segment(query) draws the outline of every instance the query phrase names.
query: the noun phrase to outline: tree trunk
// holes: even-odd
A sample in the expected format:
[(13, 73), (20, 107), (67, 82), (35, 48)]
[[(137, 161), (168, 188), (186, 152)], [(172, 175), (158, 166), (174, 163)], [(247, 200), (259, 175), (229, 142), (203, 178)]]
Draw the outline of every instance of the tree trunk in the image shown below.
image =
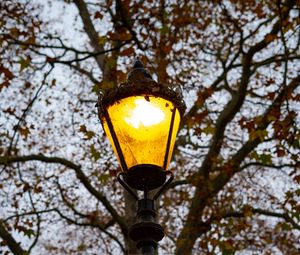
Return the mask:
[(175, 254), (178, 255), (192, 254), (192, 250), (195, 243), (197, 239), (203, 234), (209, 230), (209, 226), (204, 222), (201, 221), (201, 216), (204, 209), (207, 204), (207, 200), (209, 196), (209, 191), (207, 187), (203, 184), (202, 188), (197, 188), (195, 192), (194, 198), (192, 200), (188, 215), (184, 226), (180, 234), (176, 244), (176, 249)]
[[(136, 220), (137, 204), (136, 202), (129, 193), (125, 190), (124, 189), (125, 205), (125, 219), (128, 226), (128, 229), (134, 224)], [(138, 250), (136, 247), (136, 243), (131, 240), (128, 235), (126, 236), (125, 237), (125, 248), (127, 252), (127, 254), (131, 254), (131, 255), (135, 254), (139, 254)]]

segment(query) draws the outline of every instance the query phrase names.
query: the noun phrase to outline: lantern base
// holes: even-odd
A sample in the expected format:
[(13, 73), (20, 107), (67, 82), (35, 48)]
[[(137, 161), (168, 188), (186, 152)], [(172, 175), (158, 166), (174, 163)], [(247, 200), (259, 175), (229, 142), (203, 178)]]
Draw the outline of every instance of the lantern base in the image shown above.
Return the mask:
[(145, 188), (149, 190), (155, 189), (163, 185), (166, 179), (166, 172), (162, 168), (155, 165), (147, 164), (140, 164), (142, 165), (137, 165), (130, 168), (126, 174), (125, 177), (127, 183), (131, 188), (139, 190), (145, 190)]

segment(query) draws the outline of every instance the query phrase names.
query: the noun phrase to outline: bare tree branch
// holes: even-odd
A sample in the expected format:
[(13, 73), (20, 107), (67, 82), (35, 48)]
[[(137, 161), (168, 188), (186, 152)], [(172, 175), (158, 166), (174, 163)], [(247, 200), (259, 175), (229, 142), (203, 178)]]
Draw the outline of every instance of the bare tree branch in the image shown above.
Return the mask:
[(22, 213), (18, 213), (10, 216), (4, 219), (3, 218), (3, 223), (4, 223), (12, 219), (20, 217), (34, 215), (38, 214), (42, 214), (52, 212), (56, 210), (54, 209), (44, 209), (46, 210), (32, 211)]
[(254, 166), (262, 167), (266, 168), (281, 169), (285, 167), (294, 168), (298, 166), (295, 164), (283, 164), (279, 165), (271, 164), (265, 164), (261, 162), (249, 162), (243, 165), (239, 168), (240, 170), (238, 171), (241, 171), (249, 167)]
[(14, 129), (14, 132), (8, 149), (7, 154), (10, 155), (11, 151), (14, 141), (15, 136), (19, 129), (21, 124), (24, 122), (24, 118), (25, 119), (28, 112), (31, 108), (34, 103), (38, 97), (43, 87), (45, 86), (46, 82), (47, 79), (53, 69), (53, 67), (51, 67), (49, 71), (45, 74), (40, 86), (34, 96), (30, 101), (19, 119), (19, 120)]
[[(38, 241), (40, 235), (41, 219), (39, 214), (37, 213), (36, 212), (37, 224), (35, 237), (34, 239), (28, 250), (28, 253), (32, 252), (31, 251), (34, 247)], [(32, 196), (31, 190), (30, 187), (27, 191), (29, 198), (30, 203), (33, 210), (35, 212), (37, 211)], [(25, 185), (29, 186), (29, 183), (25, 181), (22, 175), (20, 168), (19, 163), (17, 163), (17, 166), (19, 178), (21, 182)]]
[(105, 195), (95, 189), (91, 184), (86, 175), (82, 172), (81, 166), (77, 165), (70, 161), (62, 158), (56, 157), (48, 157), (41, 154), (36, 155), (18, 156), (0, 157), (0, 164), (5, 165), (11, 164), (16, 162), (39, 161), (49, 163), (54, 163), (61, 164), (75, 171), (77, 177), (82, 183), (89, 192), (93, 195), (101, 202), (116, 221), (119, 225), (123, 233), (127, 233), (127, 227), (126, 223), (122, 217), (118, 213), (109, 202)]
[(25, 46), (43, 49), (45, 49), (64, 50), (73, 52), (77, 54), (86, 54), (91, 55), (89, 54), (94, 54), (94, 52), (84, 51), (73, 48), (65, 45), (61, 39), (62, 38), (52, 38), (59, 40), (59, 41), (61, 45), (44, 44), (36, 43), (32, 43), (24, 41), (19, 40), (15, 38), (10, 34), (4, 33), (0, 33), (0, 37), (1, 35), (3, 38), (3, 39), (7, 40), (8, 44), (20, 45)]
[(123, 245), (116, 236), (111, 233), (101, 226), (102, 225), (97, 224), (85, 223), (77, 222), (77, 221), (66, 216), (59, 210), (58, 209), (54, 209), (55, 212), (59, 214), (59, 216), (65, 220), (70, 223), (78, 226), (91, 227), (96, 227), (98, 228), (107, 235), (111, 238), (120, 246), (121, 250), (125, 253), (125, 249)]
[(175, 187), (189, 184), (189, 181), (187, 180), (176, 180), (174, 181), (169, 185), (167, 190), (172, 189), (170, 188), (175, 188)]
[(60, 60), (56, 58), (52, 58), (51, 60), (51, 64), (52, 63), (71, 64), (75, 62), (78, 62), (83, 61), (92, 57), (97, 57), (101, 55), (105, 55), (107, 53), (112, 52), (118, 50), (123, 46), (127, 44), (129, 42), (125, 42), (121, 43), (116, 46), (109, 49), (98, 52), (92, 53), (83, 57), (79, 58), (75, 58), (70, 60)]
[(69, 66), (80, 73), (88, 77), (92, 83), (93, 82), (95, 84), (99, 84), (100, 82), (100, 80), (98, 80), (93, 76), (92, 72), (88, 71), (85, 69), (84, 69), (77, 65), (70, 65), (72, 64), (68, 65)]
[[(212, 185), (215, 187), (213, 192), (218, 192), (230, 179), (233, 175), (241, 170), (240, 165), (248, 154), (262, 142), (264, 142), (258, 137), (252, 140), (250, 138), (239, 150), (235, 155), (224, 164), (222, 168), (225, 170), (214, 180)], [(271, 112), (278, 108), (279, 110), (286, 97), (286, 96), (297, 88), (300, 84), (300, 75), (293, 79), (287, 86), (282, 89), (276, 98), (273, 103), (266, 111), (262, 117), (262, 119), (257, 129), (260, 130), (265, 130), (272, 121), (269, 117)]]
[[(99, 43), (99, 38), (98, 33), (97, 33), (90, 17), (91, 17), (86, 4), (83, 0), (73, 0), (76, 5), (78, 9), (80, 17), (81, 17), (84, 28), (90, 40), (91, 44), (97, 53), (98, 52), (103, 52), (104, 50), (103, 45), (102, 47)], [(100, 54), (102, 55), (99, 55), (95, 56), (96, 61), (100, 69), (104, 72), (104, 65), (105, 55)]]
[(58, 188), (62, 199), (64, 203), (67, 207), (71, 209), (74, 214), (89, 221), (91, 221), (91, 224), (96, 224), (93, 222), (96, 222), (98, 226), (101, 226), (101, 229), (105, 229), (109, 227), (115, 223), (115, 221), (113, 218), (108, 222), (106, 224), (102, 221), (100, 221), (100, 217), (93, 217), (93, 219), (92, 220), (89, 214), (84, 214), (78, 211), (71, 202), (69, 202), (66, 196), (63, 191), (63, 189), (59, 183), (57, 180), (57, 182)]
[[(290, 223), (293, 227), (294, 228), (300, 230), (300, 225), (293, 220), (288, 214), (289, 213), (281, 213), (273, 212), (271, 211), (258, 208), (248, 208), (249, 211), (254, 214), (263, 215), (278, 218), (284, 219), (287, 223)], [(241, 212), (228, 212), (221, 215), (219, 215), (216, 217), (212, 217), (210, 220), (210, 222), (216, 219), (228, 218), (235, 217), (240, 218), (245, 217), (245, 213)]]

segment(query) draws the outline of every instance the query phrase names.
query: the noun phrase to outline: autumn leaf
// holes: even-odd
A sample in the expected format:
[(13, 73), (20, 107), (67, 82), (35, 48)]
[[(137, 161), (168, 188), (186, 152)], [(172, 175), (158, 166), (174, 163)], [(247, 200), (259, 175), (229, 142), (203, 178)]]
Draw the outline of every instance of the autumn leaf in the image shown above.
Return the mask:
[(14, 76), (12, 72), (7, 68), (2, 65), (0, 65), (0, 73), (3, 73), (8, 80), (9, 78), (9, 80), (13, 78)]
[(25, 81), (24, 87), (27, 89), (31, 88), (32, 84), (31, 83), (27, 81), (26, 83)]
[(107, 183), (108, 182), (110, 178), (110, 174), (109, 173), (107, 174), (101, 174), (98, 178), (99, 181), (102, 182)]
[(216, 129), (212, 126), (211, 125), (207, 126), (201, 130), (206, 134), (209, 135), (210, 134), (214, 134), (215, 130)]
[(267, 117), (269, 121), (275, 121), (279, 119), (280, 115), (280, 111), (277, 109), (273, 109), (275, 110), (270, 111), (269, 115)]
[(168, 44), (170, 45), (162, 45), (161, 48), (164, 53), (169, 54), (170, 53), (172, 49), (172, 45)]
[(285, 150), (281, 149), (277, 149), (276, 152), (278, 157), (282, 157), (286, 155), (286, 154)]
[(263, 130), (259, 129), (257, 130), (252, 130), (249, 135), (251, 141), (253, 141), (258, 138), (260, 141), (264, 141), (265, 137), (268, 135), (268, 131), (267, 130)]
[(52, 79), (51, 83), (51, 87), (54, 87), (56, 84), (56, 79)]
[(133, 54), (134, 53), (134, 49), (131, 47), (129, 48), (127, 48), (121, 51), (120, 54), (122, 56), (129, 56)]
[(81, 244), (77, 247), (77, 251), (78, 251), (82, 252), (87, 250), (88, 247), (83, 243)]
[(92, 131), (88, 131), (84, 134), (86, 135), (86, 139), (88, 140), (92, 139), (95, 135), (96, 134)]
[(29, 134), (30, 134), (30, 131), (28, 127), (20, 127), (18, 130), (21, 135), (26, 139), (27, 139)]
[(36, 43), (36, 40), (34, 36), (32, 36), (28, 38), (25, 42), (27, 44), (28, 44), (32, 45)]
[(292, 179), (298, 183), (300, 183), (300, 175), (297, 175)]
[(259, 159), (261, 160), (263, 164), (271, 164), (272, 162), (272, 158), (270, 154), (263, 154), (261, 155), (260, 155)]
[(251, 217), (253, 214), (252, 207), (247, 205), (246, 204), (243, 208), (243, 213), (245, 217)]
[(94, 145), (92, 144), (90, 147), (90, 152), (95, 162), (96, 161), (99, 159), (100, 159), (101, 155), (99, 151), (95, 149)]
[(98, 10), (94, 15), (94, 19), (102, 19), (103, 17), (103, 16)]
[(18, 63), (20, 64), (20, 71), (22, 71), (28, 67), (29, 67), (31, 60), (30, 58), (25, 58), (27, 59), (21, 58)]
[(132, 35), (125, 29), (123, 29), (117, 32), (109, 32), (108, 35), (109, 39), (115, 41), (127, 41), (131, 39), (132, 37)]
[(220, 246), (221, 246), (222, 254), (223, 255), (232, 255), (234, 254), (234, 250), (232, 244), (232, 242), (228, 241), (223, 241)]
[(79, 132), (83, 133), (85, 135), (85, 139), (87, 140), (91, 140), (95, 135), (96, 134), (92, 131), (88, 131), (85, 125), (80, 125)]
[(166, 25), (162, 27), (160, 32), (162, 37), (163, 36), (164, 36), (168, 33), (169, 29)]
[(36, 193), (41, 193), (43, 190), (41, 186), (35, 186), (33, 190), (35, 194)]
[(275, 34), (269, 34), (265, 36), (265, 41), (267, 42), (271, 42), (275, 40), (276, 38), (277, 40), (277, 35)]
[(104, 46), (106, 44), (107, 40), (107, 36), (100, 36), (98, 39), (98, 43), (100, 46)]
[(86, 126), (84, 125), (80, 125), (79, 131), (84, 133), (87, 132)]

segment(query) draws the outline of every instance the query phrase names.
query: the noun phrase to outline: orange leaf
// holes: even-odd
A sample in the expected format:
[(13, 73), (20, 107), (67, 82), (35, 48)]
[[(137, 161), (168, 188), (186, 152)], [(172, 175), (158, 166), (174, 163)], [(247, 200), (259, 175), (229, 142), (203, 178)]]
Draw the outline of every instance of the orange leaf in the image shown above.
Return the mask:
[(102, 19), (103, 17), (103, 16), (98, 10), (94, 15), (94, 19)]
[(109, 39), (113, 40), (114, 41), (126, 41), (130, 40), (132, 36), (131, 35), (127, 30), (122, 29), (121, 31), (115, 32), (109, 32), (108, 35)]
[(126, 49), (125, 49), (122, 51), (120, 53), (121, 56), (129, 56), (133, 54), (134, 52), (133, 48), (131, 47)]
[(271, 42), (275, 40), (276, 38), (277, 40), (277, 35), (273, 34), (269, 34), (265, 36), (265, 37), (266, 42)]
[(85, 125), (81, 125), (79, 129), (79, 131), (84, 133), (87, 132), (86, 126)]
[(11, 79), (14, 77), (13, 73), (8, 69), (2, 65), (0, 65), (0, 73), (3, 73), (4, 74), (6, 78)]
[(284, 150), (280, 149), (279, 148), (276, 152), (278, 157), (282, 157), (286, 155), (284, 154), (286, 154)]
[(172, 45), (162, 45), (161, 48), (164, 53), (169, 54), (172, 49)]
[(30, 134), (30, 130), (26, 127), (22, 128), (19, 128), (19, 131), (22, 136), (24, 136), (24, 137), (26, 140), (29, 134)]

